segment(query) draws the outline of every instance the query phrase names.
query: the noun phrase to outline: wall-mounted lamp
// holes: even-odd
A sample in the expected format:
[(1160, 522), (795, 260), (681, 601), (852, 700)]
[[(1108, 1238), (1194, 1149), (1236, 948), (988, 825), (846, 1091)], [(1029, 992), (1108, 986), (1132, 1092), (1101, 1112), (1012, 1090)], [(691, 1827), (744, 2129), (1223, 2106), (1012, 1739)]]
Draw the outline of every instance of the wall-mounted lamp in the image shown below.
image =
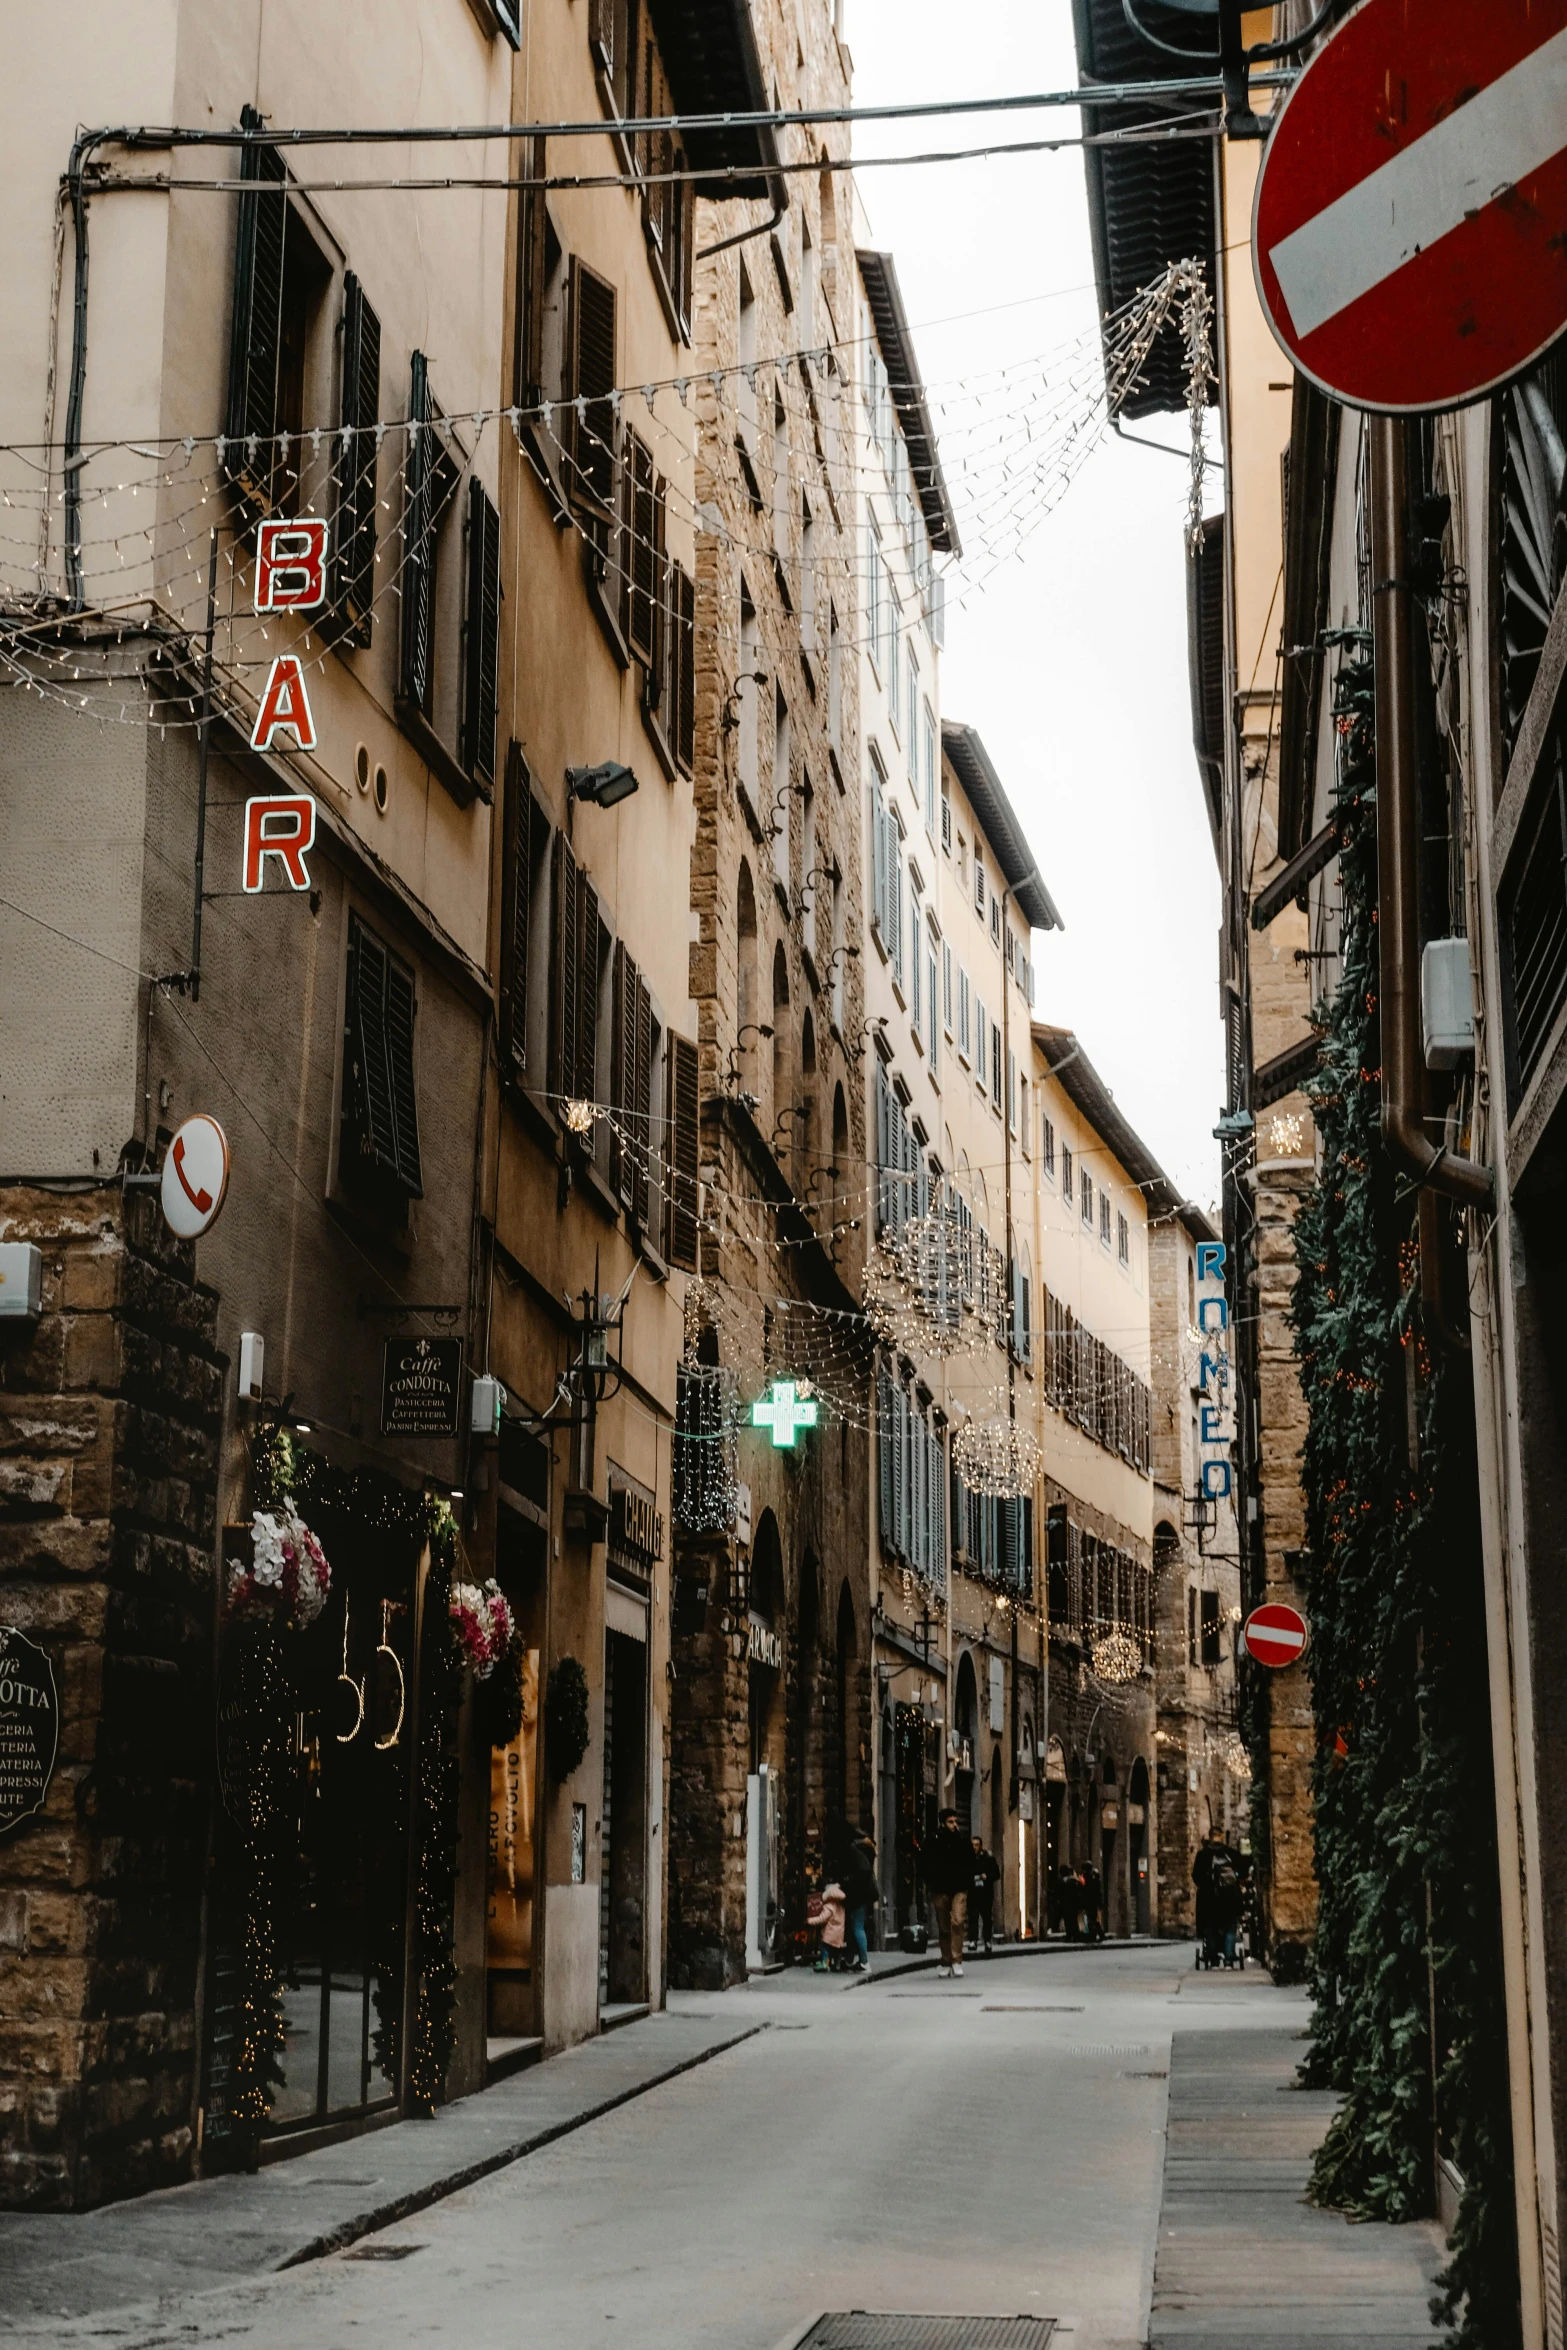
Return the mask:
[(612, 808), (637, 792), (639, 785), (637, 775), (622, 762), (608, 761), (592, 767), (567, 768), (568, 791), (573, 799), (590, 803), (605, 809)]

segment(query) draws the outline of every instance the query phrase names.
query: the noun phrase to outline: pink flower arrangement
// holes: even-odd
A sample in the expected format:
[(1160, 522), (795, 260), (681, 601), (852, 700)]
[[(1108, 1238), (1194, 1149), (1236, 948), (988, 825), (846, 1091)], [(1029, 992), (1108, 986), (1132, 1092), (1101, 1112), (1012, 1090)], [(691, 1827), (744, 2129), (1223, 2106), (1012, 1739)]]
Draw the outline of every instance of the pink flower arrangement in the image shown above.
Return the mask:
[(477, 1680), (487, 1680), (508, 1649), (513, 1635), (513, 1622), (509, 1605), (497, 1582), (491, 1578), (482, 1585), (454, 1583), (449, 1602), (449, 1616), (466, 1661), (472, 1665)]
[(317, 1539), (286, 1500), (276, 1513), (257, 1512), (252, 1527), (251, 1561), (234, 1565), (227, 1595), (231, 1610), (241, 1613), (275, 1612), (300, 1629), (314, 1621), (325, 1604), (331, 1582), (330, 1566)]

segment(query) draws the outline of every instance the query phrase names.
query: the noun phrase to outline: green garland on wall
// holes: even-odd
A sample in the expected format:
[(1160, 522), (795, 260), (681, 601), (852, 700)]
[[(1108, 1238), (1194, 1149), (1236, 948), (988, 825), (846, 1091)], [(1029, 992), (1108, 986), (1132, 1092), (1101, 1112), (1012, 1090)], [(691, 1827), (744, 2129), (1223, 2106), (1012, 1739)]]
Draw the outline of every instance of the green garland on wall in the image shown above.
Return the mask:
[(1308, 2081), (1340, 2090), (1343, 2101), (1315, 2159), (1313, 2199), (1360, 2216), (1403, 2221), (1433, 2210), (1436, 2132), (1466, 2182), (1434, 2320), (1454, 2325), (1466, 2350), (1504, 2350), (1518, 2339), (1516, 2260), (1498, 1926), (1498, 1896), (1471, 1384), (1464, 1364), (1428, 1345), (1420, 1319), (1415, 1203), (1382, 1148), (1379, 1119), (1373, 685), (1370, 661), (1355, 661), (1340, 677), (1342, 978), (1326, 1018), (1321, 1075), (1310, 1090), (1321, 1144), (1320, 1175), (1295, 1227), (1299, 1276), (1292, 1308), (1309, 1418), (1303, 1458), (1315, 1724), (1314, 1825), (1320, 1906), (1311, 1972), (1315, 2004)]

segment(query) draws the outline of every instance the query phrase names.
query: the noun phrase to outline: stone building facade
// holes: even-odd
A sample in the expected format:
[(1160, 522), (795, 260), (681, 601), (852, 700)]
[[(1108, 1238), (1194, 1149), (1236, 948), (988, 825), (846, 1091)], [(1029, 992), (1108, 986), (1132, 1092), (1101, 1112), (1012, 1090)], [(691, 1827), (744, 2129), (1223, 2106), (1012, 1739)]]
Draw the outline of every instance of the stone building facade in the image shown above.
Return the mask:
[[(701, 1128), (701, 1256), (677, 1450), (677, 1488), (707, 1442), (721, 1459), (705, 1503), (676, 1501), (670, 1850), (670, 1979), (718, 1986), (787, 1956), (803, 1928), (805, 1888), (843, 1824), (871, 1825), (865, 1352), (857, 1331), (865, 1159), (856, 663), (855, 443), (841, 347), (852, 336), (855, 275), (851, 219), (842, 177), (826, 170), (775, 176), (748, 209), (700, 204), (691, 398), (698, 423), (694, 840), (690, 872), (690, 992), (696, 1006)], [(782, 107), (846, 103), (850, 66), (828, 6), (797, 12), (773, 0), (752, 12), (763, 84)], [(788, 1407), (791, 1391), (813, 1424), (751, 1425), (751, 1405)], [(828, 153), (846, 154), (846, 130), (825, 131)], [(795, 132), (779, 139), (782, 160), (797, 160)]]

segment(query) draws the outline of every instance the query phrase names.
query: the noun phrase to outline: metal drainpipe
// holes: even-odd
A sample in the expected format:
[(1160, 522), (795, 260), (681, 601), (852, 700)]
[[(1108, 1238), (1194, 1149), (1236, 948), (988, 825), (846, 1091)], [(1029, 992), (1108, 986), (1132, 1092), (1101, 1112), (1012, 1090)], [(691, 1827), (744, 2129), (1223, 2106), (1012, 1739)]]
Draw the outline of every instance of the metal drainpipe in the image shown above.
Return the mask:
[[(1420, 1185), (1469, 1207), (1490, 1208), (1495, 1197), (1492, 1171), (1431, 1144), (1421, 1119), (1426, 1075), (1420, 1029), (1419, 989), (1418, 856), (1412, 590), (1407, 574), (1408, 430), (1400, 418), (1374, 417), (1370, 424), (1378, 854), (1379, 998), (1382, 1079), (1381, 1134), (1395, 1162)], [(1436, 1235), (1435, 1218), (1422, 1217), (1422, 1277), (1428, 1270), (1427, 1234)], [(1440, 1267), (1432, 1263), (1430, 1296), (1441, 1296)]]

